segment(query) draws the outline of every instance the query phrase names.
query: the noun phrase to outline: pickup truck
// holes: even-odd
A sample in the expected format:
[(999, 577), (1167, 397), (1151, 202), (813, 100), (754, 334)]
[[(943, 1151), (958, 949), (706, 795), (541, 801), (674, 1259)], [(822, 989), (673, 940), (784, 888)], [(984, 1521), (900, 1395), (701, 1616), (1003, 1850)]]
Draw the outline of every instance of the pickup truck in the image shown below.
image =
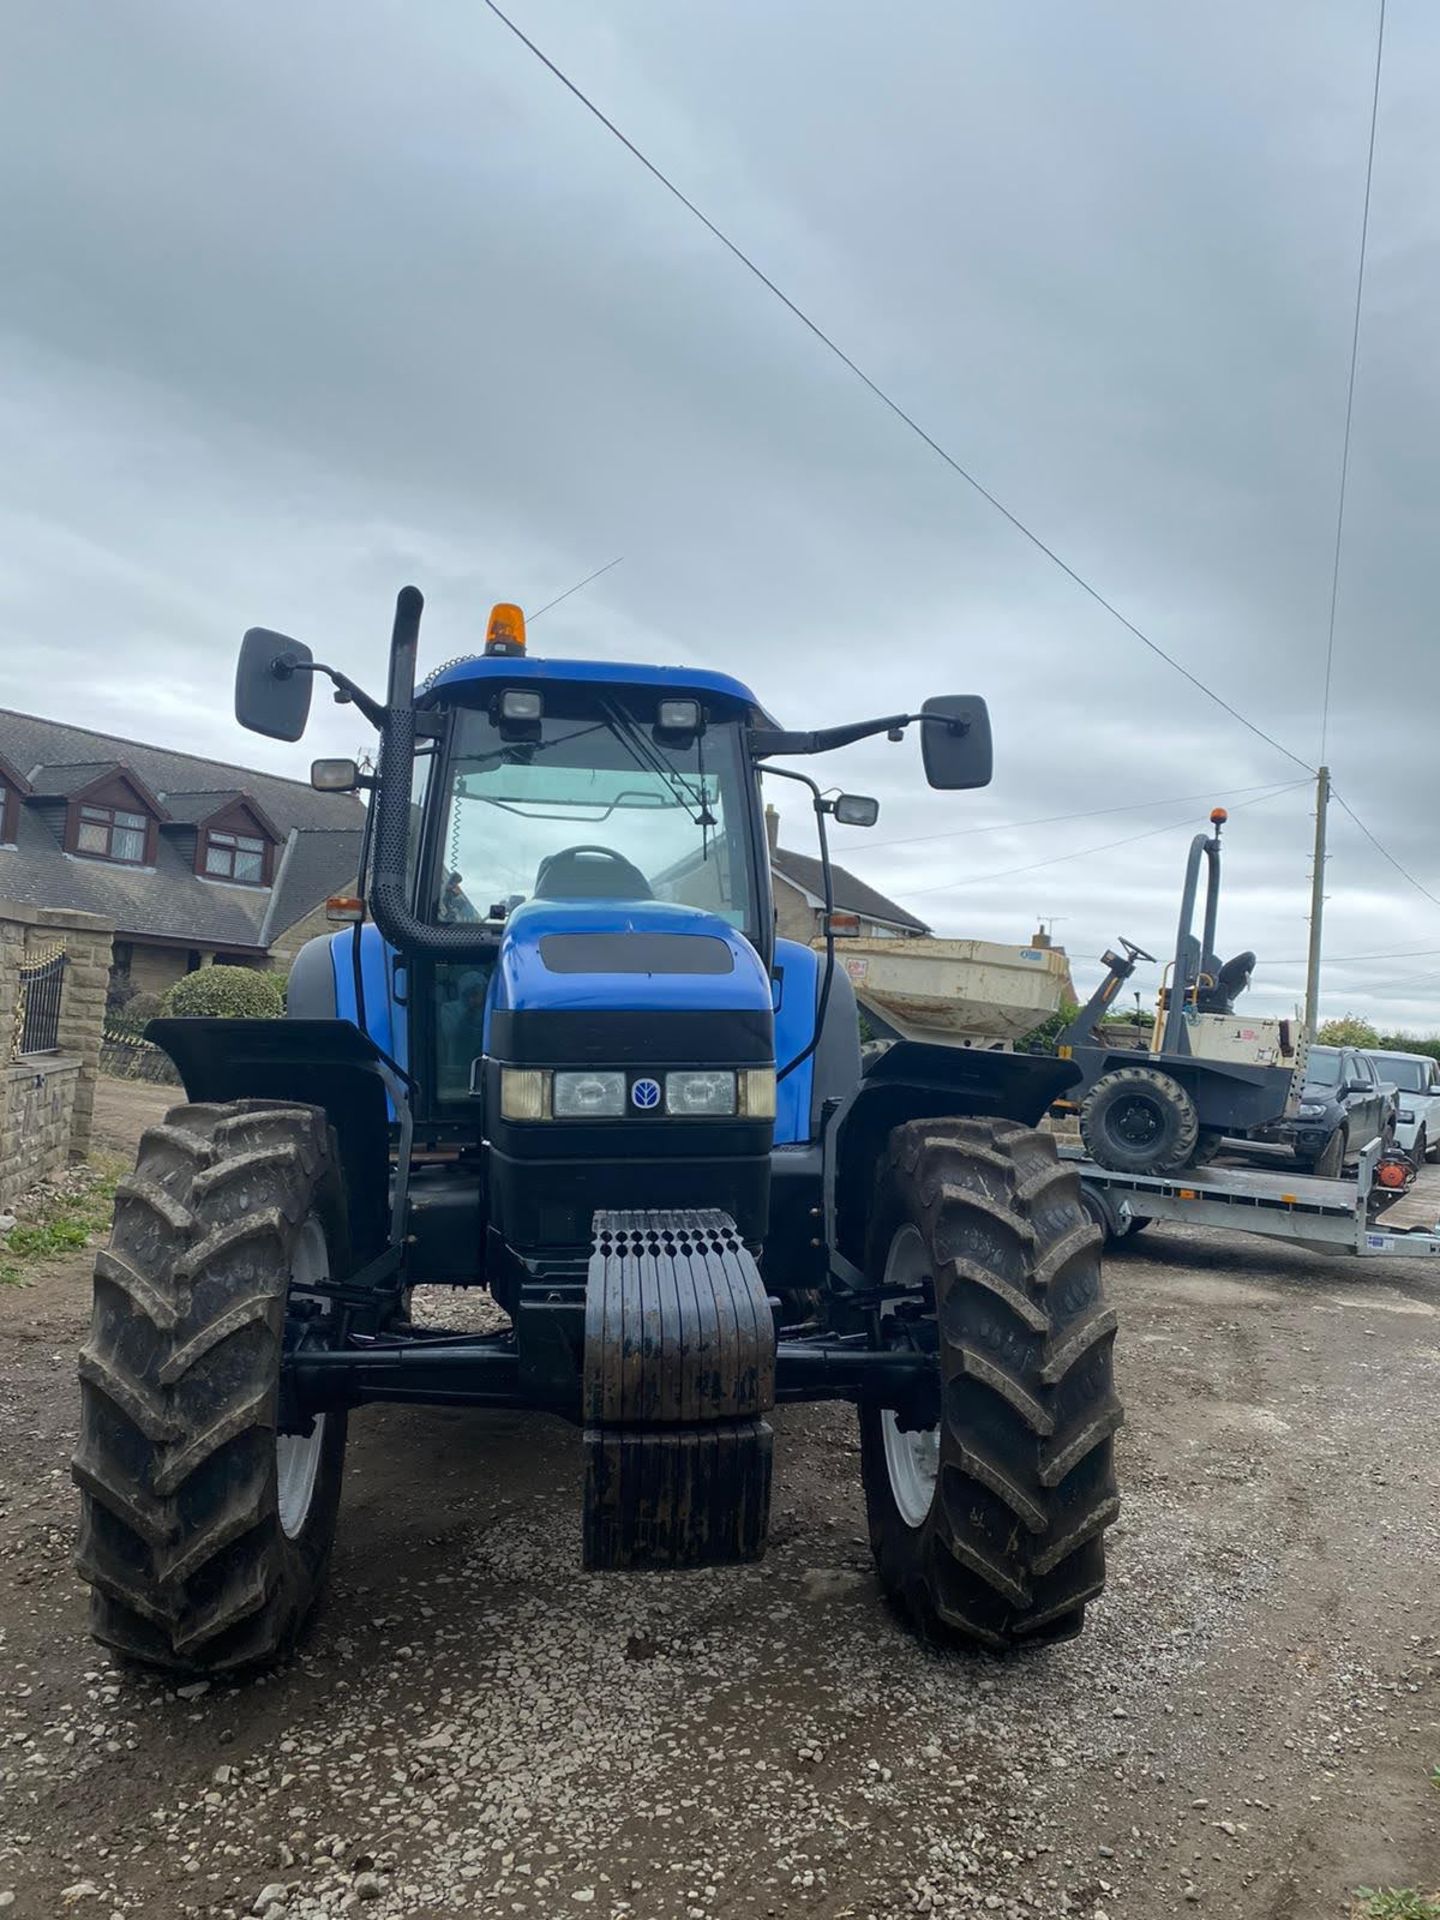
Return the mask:
[(1364, 1056), (1376, 1070), (1382, 1080), (1395, 1083), (1398, 1090), (1396, 1143), (1419, 1163), (1440, 1156), (1440, 1063), (1430, 1056), (1396, 1051), (1367, 1050)]
[(1372, 1139), (1379, 1138), (1389, 1148), (1395, 1137), (1399, 1100), (1394, 1081), (1382, 1078), (1365, 1054), (1357, 1050), (1323, 1045), (1310, 1047), (1296, 1115), (1276, 1128), (1276, 1137), (1291, 1143), (1297, 1162), (1308, 1171), (1327, 1177), (1338, 1177)]

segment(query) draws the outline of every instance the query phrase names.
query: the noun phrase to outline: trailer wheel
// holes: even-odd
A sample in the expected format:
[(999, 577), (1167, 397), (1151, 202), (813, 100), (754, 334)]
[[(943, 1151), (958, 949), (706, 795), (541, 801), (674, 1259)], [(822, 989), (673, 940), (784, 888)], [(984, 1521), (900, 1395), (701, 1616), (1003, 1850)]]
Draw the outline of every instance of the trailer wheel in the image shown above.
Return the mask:
[(80, 1442), (72, 1470), (82, 1496), (76, 1567), (91, 1587), (91, 1626), (95, 1637), (134, 1662), (204, 1675), (270, 1664), (291, 1650), (320, 1590), (334, 1532), (346, 1438), (345, 1415), (327, 1412), (304, 1434), (278, 1433), (278, 1394), (290, 1288), (347, 1272), (348, 1246), (343, 1190), (325, 1115), (312, 1107), (241, 1101), (177, 1107), (142, 1137), (135, 1173), (119, 1183), (111, 1244), (97, 1256), (91, 1333), (79, 1361), (82, 1398)]
[(1187, 1090), (1170, 1076), (1150, 1068), (1124, 1067), (1105, 1074), (1084, 1098), (1078, 1119), (1085, 1151), (1097, 1163), (1112, 1170), (1135, 1173), (1173, 1172), (1192, 1162), (1202, 1134), (1195, 1106)]
[(1103, 1303), (1098, 1253), (1101, 1236), (1082, 1203), (1078, 1174), (1057, 1161), (1053, 1139), (1011, 1121), (919, 1121), (896, 1129), (881, 1167), (869, 1239), (868, 1272), (887, 1291), (871, 1331), (876, 1345), (910, 1346), (937, 1355), (933, 1401), (901, 1413), (862, 1407), (861, 1454), (871, 1541), (881, 1584), (929, 1640), (1001, 1649), (1072, 1637), (1104, 1582), (1103, 1533), (1119, 1512), (1111, 1448), (1122, 1413), (1112, 1385), (1115, 1315)]

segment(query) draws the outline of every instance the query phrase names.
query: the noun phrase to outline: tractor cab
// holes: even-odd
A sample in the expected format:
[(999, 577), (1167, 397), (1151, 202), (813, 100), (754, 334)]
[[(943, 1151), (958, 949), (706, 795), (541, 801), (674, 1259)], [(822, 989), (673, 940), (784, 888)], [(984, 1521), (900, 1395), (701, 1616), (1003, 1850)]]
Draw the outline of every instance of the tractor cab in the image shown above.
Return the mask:
[(467, 940), (463, 955), (409, 961), (410, 1061), (424, 1060), (432, 1117), (484, 1136), (486, 1225), (514, 1254), (553, 1262), (586, 1255), (597, 1208), (722, 1207), (756, 1248), (765, 1238), (776, 1070), (770, 973), (772, 911), (756, 774), (747, 743), (759, 706), (746, 688), (723, 674), (533, 659), (512, 650), (457, 664), (432, 679), (417, 707), (435, 726), (411, 905), (416, 919)]
[[(485, 1095), (482, 1056), (495, 1016), (583, 1013), (588, 1022), (643, 1009), (661, 1020), (679, 1010), (764, 1012), (769, 1006), (770, 891), (747, 736), (757, 705), (745, 687), (723, 675), (488, 655), (438, 674), (422, 695), (421, 711), (438, 723), (425, 788), (412, 906), (418, 919), (473, 933), (473, 950), (454, 960), (437, 960), (428, 974), (424, 1035), (437, 1105), (454, 1114)], [(589, 1075), (584, 1084), (561, 1082), (562, 1116), (613, 1119), (632, 1103), (630, 1084)], [(687, 1082), (691, 1103), (734, 1108), (735, 1095), (717, 1082), (707, 1091)]]

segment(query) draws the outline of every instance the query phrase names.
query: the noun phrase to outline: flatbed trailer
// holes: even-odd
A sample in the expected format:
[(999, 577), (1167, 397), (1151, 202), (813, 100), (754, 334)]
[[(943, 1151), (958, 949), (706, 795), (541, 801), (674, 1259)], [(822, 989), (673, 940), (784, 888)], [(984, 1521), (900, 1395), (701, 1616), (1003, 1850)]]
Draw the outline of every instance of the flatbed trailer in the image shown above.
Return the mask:
[(1215, 1227), (1280, 1239), (1324, 1254), (1395, 1258), (1440, 1258), (1440, 1176), (1428, 1179), (1423, 1168), (1410, 1188), (1396, 1194), (1375, 1185), (1375, 1169), (1381, 1155), (1381, 1141), (1374, 1140), (1363, 1150), (1355, 1178), (1334, 1179), (1242, 1166), (1205, 1168), (1166, 1175), (1131, 1174), (1102, 1168), (1072, 1146), (1061, 1145), (1060, 1155), (1078, 1167), (1087, 1204), (1109, 1239), (1123, 1238), (1137, 1221), (1159, 1220)]

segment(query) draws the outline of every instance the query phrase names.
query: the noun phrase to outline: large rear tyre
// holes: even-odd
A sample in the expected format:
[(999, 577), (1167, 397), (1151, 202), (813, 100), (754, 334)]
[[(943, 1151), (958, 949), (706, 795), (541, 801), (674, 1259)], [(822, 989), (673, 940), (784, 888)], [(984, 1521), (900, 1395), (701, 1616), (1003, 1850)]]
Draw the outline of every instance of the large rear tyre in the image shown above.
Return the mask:
[(937, 1353), (939, 1420), (929, 1427), (876, 1408), (861, 1409), (861, 1454), (871, 1542), (881, 1584), (927, 1639), (1000, 1650), (1074, 1636), (1104, 1582), (1103, 1532), (1119, 1513), (1112, 1452), (1122, 1414), (1113, 1386), (1114, 1315), (1102, 1299), (1098, 1250), (1102, 1236), (1082, 1205), (1078, 1174), (1058, 1162), (1053, 1139), (1010, 1121), (918, 1121), (895, 1130), (879, 1174), (867, 1269), (887, 1294), (873, 1329), (876, 1343)]
[(72, 1470), (82, 1496), (76, 1567), (91, 1587), (91, 1626), (95, 1637), (132, 1661), (202, 1675), (268, 1665), (290, 1652), (319, 1593), (334, 1533), (346, 1438), (344, 1414), (318, 1417), (308, 1435), (277, 1433), (277, 1407), (289, 1292), (347, 1272), (348, 1246), (343, 1190), (325, 1115), (312, 1107), (241, 1101), (177, 1107), (142, 1137), (135, 1173), (119, 1183), (111, 1244), (97, 1256), (91, 1334), (79, 1362), (82, 1398), (80, 1442)]
[(1087, 1155), (1100, 1165), (1115, 1171), (1145, 1174), (1177, 1171), (1193, 1162), (1202, 1135), (1195, 1106), (1187, 1090), (1168, 1075), (1148, 1067), (1123, 1067), (1104, 1074), (1086, 1096), (1080, 1108), (1079, 1127)]

